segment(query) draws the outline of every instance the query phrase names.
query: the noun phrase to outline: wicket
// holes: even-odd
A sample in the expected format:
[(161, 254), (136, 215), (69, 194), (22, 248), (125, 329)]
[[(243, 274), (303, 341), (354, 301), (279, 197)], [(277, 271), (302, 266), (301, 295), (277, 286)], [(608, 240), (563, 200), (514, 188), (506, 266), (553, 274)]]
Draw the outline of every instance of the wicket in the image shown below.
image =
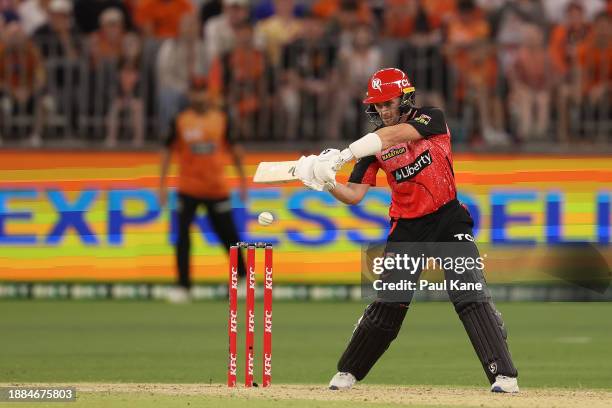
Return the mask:
[(247, 249), (246, 265), (247, 273), (245, 321), (246, 325), (245, 346), (245, 387), (252, 387), (254, 383), (254, 349), (255, 327), (255, 289), (256, 285), (255, 264), (255, 255), (256, 249), (264, 249), (264, 264), (265, 268), (264, 281), (264, 306), (262, 372), (262, 387), (268, 387), (271, 383), (272, 339), (272, 300), (273, 278), (273, 249), (271, 244), (265, 243), (250, 243), (240, 242), (230, 248), (229, 256), (230, 260), (228, 289), (229, 293), (229, 315), (228, 320), (229, 354), (227, 387), (236, 387), (237, 359), (237, 337), (238, 317), (237, 306), (238, 284), (238, 252), (242, 247)]

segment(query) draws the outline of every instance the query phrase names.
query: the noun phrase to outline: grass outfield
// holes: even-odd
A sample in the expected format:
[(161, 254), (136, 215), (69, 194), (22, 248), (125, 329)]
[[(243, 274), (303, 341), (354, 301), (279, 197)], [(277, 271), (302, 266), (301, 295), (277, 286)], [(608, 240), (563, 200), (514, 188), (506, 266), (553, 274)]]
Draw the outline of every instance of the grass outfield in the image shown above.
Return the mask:
[[(159, 383), (216, 384), (225, 382), (227, 357), (227, 304), (223, 302), (206, 302), (187, 305), (175, 305), (153, 302), (0, 301), (0, 326), (2, 330), (0, 353), (0, 383)], [(611, 400), (612, 376), (609, 347), (612, 343), (612, 305), (607, 303), (507, 303), (497, 305), (505, 318), (509, 331), (511, 349), (519, 370), (521, 388), (536, 392), (536, 388), (602, 389), (602, 394), (594, 401)], [(449, 303), (416, 303), (411, 309), (398, 338), (372, 371), (362, 387), (378, 384), (409, 386), (414, 385), (457, 387), (480, 393), (488, 384), (461, 325)], [(276, 302), (274, 307), (273, 384), (325, 384), (334, 373), (336, 362), (363, 307), (357, 303), (328, 303)], [(92, 394), (81, 394), (88, 406), (151, 406), (156, 398), (164, 406), (186, 406), (192, 395), (173, 396), (165, 392), (129, 389), (118, 394), (94, 390)], [(203, 398), (212, 402), (231, 396), (234, 402), (256, 397), (241, 390), (238, 394), (208, 393)], [(316, 406), (302, 388), (289, 406)], [(328, 406), (354, 406), (358, 401), (339, 400)], [(260, 353), (257, 349), (256, 380), (261, 376)], [(455, 406), (454, 399), (437, 401), (438, 406)], [(244, 354), (239, 347), (239, 374), (241, 379)], [(256, 339), (259, 347), (261, 330), (258, 326)], [(305, 389), (319, 390), (318, 385)], [(258, 304), (258, 324), (261, 316)], [(256, 389), (254, 393), (269, 392)]]

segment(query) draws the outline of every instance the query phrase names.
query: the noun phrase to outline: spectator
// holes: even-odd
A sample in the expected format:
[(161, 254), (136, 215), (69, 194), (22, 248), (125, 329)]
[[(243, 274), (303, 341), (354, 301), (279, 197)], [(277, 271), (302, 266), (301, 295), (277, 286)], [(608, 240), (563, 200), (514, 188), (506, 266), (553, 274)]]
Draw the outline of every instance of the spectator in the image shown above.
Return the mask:
[(49, 19), (48, 23), (39, 28), (34, 34), (34, 39), (40, 48), (45, 59), (53, 58), (64, 59), (71, 61), (75, 61), (79, 55), (78, 37), (78, 33), (73, 23), (72, 8), (72, 4), (67, 0), (52, 0), (49, 4)]
[(46, 24), (48, 20), (48, 11), (50, 0), (26, 0), (19, 3), (17, 10), (25, 33), (30, 37), (39, 28)]
[(582, 89), (586, 108), (593, 113), (593, 117), (586, 118), (586, 121), (598, 122), (602, 124), (599, 128), (593, 129), (593, 133), (598, 133), (604, 143), (611, 141), (603, 139), (604, 135), (610, 136), (609, 127), (606, 134), (605, 123), (609, 123), (611, 105), (610, 101), (612, 85), (612, 17), (604, 12), (598, 15), (593, 24), (592, 30), (585, 41), (579, 46), (578, 55), (580, 66)]
[(606, 0), (541, 0), (543, 4), (547, 20), (555, 24), (563, 21), (565, 17), (565, 11), (570, 4), (578, 2), (583, 9), (586, 21), (592, 21), (595, 16), (606, 8)]
[(222, 14), (222, 0), (205, 0), (201, 6), (199, 14), (202, 27), (204, 26), (210, 18)]
[[(476, 2), (477, 6), (481, 8), (484, 12), (488, 14), (488, 15), (493, 13), (493, 12), (509, 2), (508, 0), (476, 0)], [(510, 2), (517, 1), (515, 0), (510, 0)]]
[(575, 1), (568, 4), (566, 11), (566, 19), (564, 23), (555, 25), (551, 33), (550, 42), (550, 49), (555, 67), (560, 75), (564, 76), (571, 75), (570, 71), (576, 61), (576, 51), (581, 42), (586, 38), (589, 30), (589, 26), (585, 17), (584, 9), (580, 2)]
[[(336, 103), (337, 109), (334, 109), (336, 124), (330, 127), (338, 130), (342, 129), (343, 122), (353, 123), (347, 129), (346, 138), (353, 138), (357, 135), (365, 133), (362, 112), (363, 88), (368, 82), (371, 75), (383, 66), (382, 51), (375, 41), (372, 27), (366, 24), (360, 24), (356, 29), (352, 45), (341, 49), (339, 55), (339, 87), (342, 91), (337, 93)], [(338, 136), (340, 132), (336, 132), (329, 137)]]
[(62, 116), (63, 124), (70, 133), (76, 132), (78, 125), (78, 107), (77, 96), (80, 84), (79, 79), (81, 44), (79, 34), (74, 25), (72, 11), (72, 3), (67, 0), (51, 0), (48, 7), (48, 22), (35, 31), (33, 38), (42, 53), (47, 71), (47, 87), (50, 98), (53, 102), (52, 109)]
[(414, 8), (410, 30), (410, 35), (402, 44), (402, 48), (398, 50), (399, 67), (406, 72), (419, 89), (417, 97), (419, 105), (429, 105), (444, 108), (444, 101), (442, 95), (447, 86), (445, 82), (446, 76), (444, 60), (441, 52), (442, 40), (441, 19), (438, 14), (434, 19), (429, 13), (450, 13), (452, 9), (445, 9), (450, 3), (441, 3), (437, 0), (417, 0), (412, 3)]
[(477, 7), (474, 0), (458, 0), (457, 5), (457, 12), (449, 20), (446, 30), (446, 39), (445, 52), (450, 63), (457, 73), (465, 72), (468, 63), (470, 58), (470, 49), (474, 49), (473, 45), (480, 43), (488, 39), (490, 32), (490, 27), (482, 10)]
[(441, 28), (448, 23), (456, 13), (457, 6), (456, 1), (440, 0), (417, 0), (423, 10), (426, 17), (427, 23), (431, 30), (436, 30)]
[(454, 16), (450, 18), (447, 28), (447, 36), (448, 48), (452, 55), (459, 54), (462, 46), (470, 47), (473, 44), (487, 39), (490, 33), (490, 27), (482, 10), (476, 6), (474, 0), (458, 0), (457, 5), (457, 11)]
[(469, 118), (477, 124), (471, 133), (471, 143), (478, 143), (482, 139), (487, 144), (492, 146), (509, 144), (508, 136), (505, 131), (503, 103), (497, 90), (498, 81), (498, 65), (491, 45), (485, 41), (471, 43), (467, 51), (466, 58), (462, 65), (463, 69), (457, 76), (457, 98), (464, 114), (473, 112), (475, 117)]
[(419, 1), (413, 0), (385, 0), (384, 23), (382, 29), (382, 34), (387, 37), (392, 38), (408, 38), (414, 31), (417, 14), (419, 11)]
[(294, 17), (293, 13), (295, 5), (293, 0), (275, 0), (274, 5), (274, 15), (257, 23), (255, 30), (255, 40), (258, 48), (265, 50), (267, 56), (272, 65), (276, 66), (280, 63), (283, 47), (296, 39), (301, 30), (301, 22)]
[(2, 36), (5, 29), (8, 24), (13, 21), (20, 21), (20, 16), (19, 18), (18, 14), (11, 10), (3, 10), (5, 11), (0, 10), (0, 42), (2, 39), (1, 35)]
[(141, 0), (137, 5), (135, 16), (135, 21), (145, 35), (159, 39), (175, 38), (178, 34), (181, 20), (186, 14), (192, 14), (195, 8), (190, 0)]
[(89, 40), (89, 47), (94, 66), (106, 62), (116, 63), (121, 54), (125, 33), (125, 27), (123, 14), (120, 9), (112, 8), (108, 8), (100, 14), (99, 29), (91, 34)]
[(520, 0), (513, 2), (508, 2), (491, 16), (494, 23), (494, 30), (493, 37), (496, 39), (498, 59), (502, 73), (506, 74), (513, 66), (519, 48), (522, 42), (523, 25), (529, 22), (545, 27), (545, 25), (538, 21), (539, 17), (530, 14), (535, 8), (539, 1), (525, 0)]
[(189, 83), (193, 78), (207, 75), (211, 64), (206, 54), (205, 44), (199, 36), (200, 30), (200, 25), (197, 17), (193, 14), (183, 16), (180, 26), (178, 38), (165, 40), (161, 46), (157, 58), (157, 74), (159, 90), (158, 96), (160, 124), (163, 134), (167, 134), (168, 127), (172, 118), (187, 105), (187, 96)]
[[(372, 20), (370, 11), (365, 2), (361, 0), (340, 0), (337, 4), (336, 9), (331, 18), (328, 27), (328, 34), (329, 40), (337, 41), (339, 47), (351, 46), (353, 39), (355, 29), (360, 23), (365, 24), (370, 24)], [(334, 2), (328, 2), (328, 6), (334, 4)]]
[(567, 5), (565, 22), (554, 27), (550, 37), (549, 47), (554, 69), (561, 80), (557, 90), (557, 114), (558, 118), (557, 133), (561, 142), (568, 143), (570, 139), (569, 134), (569, 105), (578, 106), (580, 102), (579, 98), (581, 94), (579, 82), (577, 75), (577, 50), (588, 34), (589, 27), (585, 17), (584, 9), (580, 2), (574, 1)]
[(136, 35), (132, 33), (127, 35), (123, 44), (122, 53), (120, 57), (116, 95), (111, 104), (107, 118), (107, 130), (106, 143), (107, 147), (113, 147), (117, 144), (119, 129), (119, 118), (122, 113), (127, 114), (130, 118), (133, 136), (132, 143), (133, 147), (141, 147), (144, 142), (144, 101), (141, 95), (140, 89), (142, 84), (141, 74), (142, 68), (142, 46), (140, 38)]
[(355, 10), (357, 14), (357, 19), (359, 23), (370, 23), (372, 18), (371, 12), (366, 1), (364, 0), (316, 0), (313, 5), (311, 11), (313, 13), (319, 17), (329, 20), (336, 16), (344, 10), (349, 10), (347, 9)]
[(552, 63), (545, 44), (544, 33), (537, 25), (527, 25), (523, 27), (522, 44), (517, 53), (516, 59), (510, 72), (511, 93), (510, 98), (510, 106), (515, 109), (519, 140), (524, 141), (531, 139), (544, 139), (549, 129), (551, 94), (555, 81), (552, 71)]
[(0, 14), (3, 14), (7, 12), (14, 13), (16, 12), (17, 5), (19, 1), (20, 0), (0, 0)]
[(254, 47), (253, 28), (248, 22), (244, 22), (235, 29), (235, 46), (233, 50), (222, 56), (221, 61), (224, 94), (229, 110), (230, 122), (236, 125), (232, 130), (232, 137), (238, 140), (252, 140), (265, 134), (267, 121), (266, 115), (269, 102), (267, 95), (267, 63), (264, 54)]
[[(9, 130), (9, 134), (23, 134), (24, 129), (30, 133), (30, 142), (34, 147), (41, 144), (41, 134), (46, 113), (47, 103), (44, 98), (45, 71), (40, 53), (36, 46), (25, 34), (19, 20), (6, 20), (0, 45), (0, 112), (1, 122), (8, 126), (4, 130)], [(29, 129), (32, 115), (34, 124), (33, 128)]]
[[(503, 105), (496, 91), (498, 66), (488, 41), (490, 33), (490, 26), (483, 11), (476, 6), (475, 0), (457, 0), (457, 12), (449, 19), (446, 29), (446, 39), (445, 52), (453, 76), (455, 100), (449, 101), (457, 103), (452, 108), (465, 117), (475, 115), (478, 119), (476, 128), (468, 131), (473, 142), (479, 141), (481, 136), (488, 144), (507, 144), (507, 137), (503, 130)], [(473, 118), (466, 123), (472, 123)]]
[(280, 96), (285, 114), (281, 116), (286, 120), (286, 128), (284, 134), (291, 139), (301, 136), (305, 138), (316, 139), (335, 131), (325, 121), (326, 113), (332, 110), (334, 101), (332, 97), (335, 93), (337, 77), (336, 67), (338, 54), (337, 47), (325, 39), (326, 26), (323, 18), (310, 12), (303, 22), (303, 32), (302, 36), (286, 46), (283, 53), (283, 59), (284, 77)]
[(80, 32), (87, 34), (92, 33), (100, 29), (100, 16), (108, 9), (114, 9), (119, 11), (122, 17), (123, 24), (127, 30), (131, 30), (133, 27), (130, 13), (124, 1), (120, 0), (74, 0), (74, 12), (76, 24)]
[(210, 18), (207, 22), (204, 28), (204, 37), (206, 42), (208, 57), (211, 61), (232, 50), (234, 46), (236, 28), (249, 19), (249, 0), (223, 0), (223, 10), (220, 15)]

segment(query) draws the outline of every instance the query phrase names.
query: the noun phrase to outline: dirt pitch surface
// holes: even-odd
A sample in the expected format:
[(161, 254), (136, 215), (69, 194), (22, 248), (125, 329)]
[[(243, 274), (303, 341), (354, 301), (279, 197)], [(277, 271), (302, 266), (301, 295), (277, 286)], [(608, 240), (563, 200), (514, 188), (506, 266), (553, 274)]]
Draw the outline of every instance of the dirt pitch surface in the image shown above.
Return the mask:
[[(543, 407), (550, 408), (577, 407), (601, 408), (612, 406), (612, 391), (596, 390), (544, 389), (524, 389), (518, 394), (494, 394), (482, 389), (420, 386), (401, 386), (359, 385), (349, 391), (330, 391), (323, 385), (299, 385), (275, 384), (267, 389), (257, 388), (247, 389), (241, 386), (232, 389), (220, 384), (125, 384), (82, 383), (76, 384), (77, 392), (112, 395), (121, 393), (132, 394), (143, 394), (165, 396), (188, 396), (251, 400), (262, 403), (266, 400), (309, 400), (315, 402), (334, 401), (345, 402), (401, 405), (465, 407), (493, 407), (526, 408)], [(13, 386), (25, 384), (3, 384), (3, 386)], [(46, 384), (57, 387), (62, 384)], [(27, 384), (31, 386), (40, 384)]]

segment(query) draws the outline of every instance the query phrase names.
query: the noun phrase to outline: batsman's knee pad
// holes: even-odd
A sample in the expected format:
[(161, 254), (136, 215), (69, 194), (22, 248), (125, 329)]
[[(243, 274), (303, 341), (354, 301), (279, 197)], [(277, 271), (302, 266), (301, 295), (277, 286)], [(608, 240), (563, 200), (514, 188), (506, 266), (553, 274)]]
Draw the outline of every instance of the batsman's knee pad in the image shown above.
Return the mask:
[(338, 363), (338, 372), (349, 372), (355, 376), (357, 380), (363, 379), (383, 353), (387, 350), (390, 344), (397, 336), (408, 309), (408, 304), (374, 302), (367, 307), (358, 322), (348, 345)]
[(457, 312), (465, 328), (477, 355), (490, 382), (493, 383), (497, 375), (503, 375), (511, 377), (516, 377), (518, 373), (513, 363), (512, 359), (507, 343), (507, 333), (500, 313), (495, 308), (491, 301), (485, 302), (463, 303), (459, 305), (455, 305)]

